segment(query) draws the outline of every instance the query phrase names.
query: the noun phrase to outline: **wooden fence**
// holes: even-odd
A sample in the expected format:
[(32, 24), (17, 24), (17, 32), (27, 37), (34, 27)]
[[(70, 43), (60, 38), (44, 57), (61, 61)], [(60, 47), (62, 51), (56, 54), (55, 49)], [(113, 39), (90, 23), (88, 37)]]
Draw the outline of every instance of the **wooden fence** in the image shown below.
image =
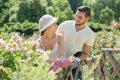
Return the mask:
[[(115, 77), (119, 77), (116, 79), (120, 80), (120, 61), (117, 60), (114, 55), (116, 53), (120, 54), (120, 49), (103, 48), (101, 51), (101, 54), (98, 56), (96, 56), (94, 57), (83, 61), (78, 64), (78, 68), (75, 75), (76, 75), (77, 75), (79, 70), (81, 70), (81, 72), (85, 71), (83, 70), (83, 66), (86, 65), (90, 68), (91, 68), (94, 63), (95, 65), (96, 60), (100, 59), (99, 60), (99, 61), (96, 67), (94, 68), (93, 72), (94, 73), (90, 75), (94, 77), (94, 79), (92, 80), (106, 80), (106, 76), (107, 78), (107, 80), (115, 80)], [(77, 76), (73, 77), (72, 73), (72, 69), (74, 68), (70, 67), (72, 68), (68, 71), (67, 71), (66, 75), (67, 74), (65, 79), (59, 78), (59, 80), (77, 80), (76, 77)], [(108, 70), (107, 66), (105, 65), (109, 62), (110, 63), (113, 69), (112, 69), (113, 71)], [(71, 77), (71, 79), (68, 79), (68, 77)], [(62, 74), (65, 75), (65, 74), (66, 73)]]

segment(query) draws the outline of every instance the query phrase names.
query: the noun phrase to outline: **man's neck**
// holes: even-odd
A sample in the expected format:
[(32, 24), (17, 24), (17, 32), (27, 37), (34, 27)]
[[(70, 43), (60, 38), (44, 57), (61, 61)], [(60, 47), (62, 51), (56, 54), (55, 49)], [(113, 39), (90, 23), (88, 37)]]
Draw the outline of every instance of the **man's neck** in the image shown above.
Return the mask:
[(75, 26), (77, 32), (78, 31), (79, 31), (85, 28), (86, 26), (86, 24), (78, 26)]

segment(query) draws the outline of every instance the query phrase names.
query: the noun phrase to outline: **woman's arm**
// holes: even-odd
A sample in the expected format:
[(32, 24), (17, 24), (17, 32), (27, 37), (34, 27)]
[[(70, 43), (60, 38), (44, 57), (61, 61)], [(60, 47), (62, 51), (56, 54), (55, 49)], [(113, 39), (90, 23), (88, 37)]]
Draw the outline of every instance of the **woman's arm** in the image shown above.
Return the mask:
[(64, 43), (64, 39), (63, 35), (58, 34), (58, 53), (60, 56), (61, 57), (66, 58), (65, 51)]

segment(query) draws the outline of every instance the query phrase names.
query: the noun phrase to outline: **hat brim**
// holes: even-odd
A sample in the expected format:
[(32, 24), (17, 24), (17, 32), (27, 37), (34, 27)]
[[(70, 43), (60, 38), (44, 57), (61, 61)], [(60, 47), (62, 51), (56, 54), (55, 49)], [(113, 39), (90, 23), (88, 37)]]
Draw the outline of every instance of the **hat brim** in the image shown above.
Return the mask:
[(58, 17), (54, 17), (51, 22), (50, 20), (49, 23), (48, 23), (42, 27), (45, 27), (41, 29), (40, 30), (41, 33), (43, 31), (55, 22), (59, 21), (58, 20)]

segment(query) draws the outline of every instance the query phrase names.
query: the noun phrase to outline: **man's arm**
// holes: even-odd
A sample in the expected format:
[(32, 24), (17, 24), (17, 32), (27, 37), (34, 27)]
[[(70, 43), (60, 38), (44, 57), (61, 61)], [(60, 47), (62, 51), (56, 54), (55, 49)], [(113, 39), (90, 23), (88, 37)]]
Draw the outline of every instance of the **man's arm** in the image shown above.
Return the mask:
[(84, 43), (82, 51), (83, 53), (81, 57), (80, 56), (80, 60), (85, 60), (89, 55), (92, 47), (94, 43), (95, 37), (94, 33), (93, 33), (90, 38), (85, 42), (87, 43)]
[[(89, 46), (85, 44), (84, 44), (82, 52), (83, 53), (79, 56), (81, 57), (70, 56), (68, 59), (72, 62), (77, 59), (77, 61), (81, 61), (86, 59), (90, 53), (90, 51), (92, 47), (93, 46)], [(78, 56), (78, 55), (77, 54), (77, 56)]]
[(81, 57), (80, 56), (80, 61), (85, 60), (88, 56), (90, 53), (90, 49), (91, 51), (92, 46), (91, 46), (84, 44), (83, 49), (82, 53), (83, 51), (83, 53)]

